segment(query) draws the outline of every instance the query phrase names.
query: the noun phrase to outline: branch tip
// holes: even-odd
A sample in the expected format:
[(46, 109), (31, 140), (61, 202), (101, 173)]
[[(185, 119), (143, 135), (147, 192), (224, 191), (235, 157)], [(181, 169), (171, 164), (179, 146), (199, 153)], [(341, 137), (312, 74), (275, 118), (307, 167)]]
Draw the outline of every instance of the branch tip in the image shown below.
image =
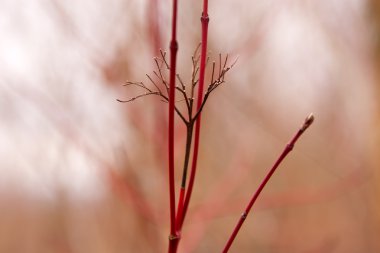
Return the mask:
[(306, 118), (304, 123), (302, 127), (301, 126), (301, 131), (305, 131), (314, 121), (314, 117), (313, 113), (310, 113), (308, 117)]

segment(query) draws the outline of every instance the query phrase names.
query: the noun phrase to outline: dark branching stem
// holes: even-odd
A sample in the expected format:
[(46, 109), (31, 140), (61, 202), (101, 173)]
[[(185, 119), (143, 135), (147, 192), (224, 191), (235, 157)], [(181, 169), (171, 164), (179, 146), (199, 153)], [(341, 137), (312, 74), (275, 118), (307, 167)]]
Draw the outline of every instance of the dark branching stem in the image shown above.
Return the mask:
[[(185, 83), (181, 78), (179, 74), (175, 75), (181, 86), (176, 85), (175, 90), (183, 97), (179, 101), (184, 101), (187, 109), (187, 117), (182, 113), (176, 105), (174, 105), (174, 109), (177, 114), (189, 129), (191, 124), (193, 125), (202, 111), (211, 93), (222, 84), (225, 83), (225, 74), (237, 63), (237, 58), (232, 64), (227, 66), (228, 56), (227, 54), (223, 62), (220, 54), (219, 57), (219, 66), (218, 75), (215, 77), (215, 69), (216, 63), (213, 61), (211, 79), (203, 98), (199, 109), (193, 115), (194, 99), (194, 90), (200, 81), (197, 77), (199, 70), (199, 55), (195, 55), (198, 53), (199, 45), (192, 58), (193, 63), (192, 70), (192, 78), (190, 88), (190, 94), (188, 94)], [(161, 58), (154, 58), (157, 69), (157, 71), (153, 71), (156, 78), (154, 80), (149, 74), (145, 74), (149, 81), (154, 87), (154, 89), (148, 87), (142, 82), (134, 82), (128, 81), (122, 86), (134, 86), (141, 89), (145, 92), (127, 100), (123, 100), (117, 99), (118, 102), (130, 102), (143, 97), (152, 95), (160, 97), (163, 102), (169, 103), (169, 87), (164, 75), (164, 66), (167, 71), (171, 70), (166, 59), (166, 53), (160, 50)], [(165, 94), (160, 87), (159, 82), (164, 88)], [(156, 79), (158, 79), (159, 83), (157, 83)]]
[(283, 151), (274, 164), (252, 197), (245, 210), (242, 214), (232, 233), (223, 250), (223, 253), (227, 253), (230, 248), (240, 229), (247, 217), (252, 207), (255, 203), (260, 194), (267, 183), (272, 176), (275, 171), (287, 155), (292, 151), (295, 144), (299, 138), (305, 131), (313, 122), (315, 117), (311, 113), (305, 120), (305, 121), (291, 140), (286, 146)]
[(181, 219), (183, 215), (183, 208), (185, 199), (186, 189), (186, 184), (188, 171), (190, 155), (191, 151), (191, 145), (193, 137), (193, 131), (194, 123), (195, 122), (191, 121), (186, 125), (187, 127), (187, 135), (185, 147), (185, 155), (183, 168), (183, 172), (180, 191), (179, 199), (178, 204), (176, 220), (176, 229), (178, 233), (180, 233), (181, 227)]
[(181, 188), (185, 188), (186, 186), (187, 173), (188, 169), (190, 155), (192, 139), (193, 135), (193, 127), (194, 125), (191, 121), (187, 126), (187, 134), (185, 150), (185, 155), (183, 169), (183, 175), (182, 177)]

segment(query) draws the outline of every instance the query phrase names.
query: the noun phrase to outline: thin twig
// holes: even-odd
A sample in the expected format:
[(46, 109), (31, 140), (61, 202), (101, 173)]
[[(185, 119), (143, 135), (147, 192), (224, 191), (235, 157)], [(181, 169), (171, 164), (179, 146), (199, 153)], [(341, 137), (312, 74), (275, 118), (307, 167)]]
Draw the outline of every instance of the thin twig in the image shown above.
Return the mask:
[(151, 82), (156, 88), (159, 92), (160, 93), (162, 94), (162, 92), (158, 86), (148, 74), (146, 74), (146, 75)]
[(151, 92), (147, 93), (141, 94), (140, 95), (133, 97), (132, 98), (127, 100), (123, 100), (117, 99), (118, 103), (119, 102), (125, 103), (133, 101), (139, 98), (151, 95), (161, 95), (157, 92)]
[(160, 52), (162, 59), (166, 66), (167, 70), (171, 69), (170, 68), (170, 67), (166, 60), (166, 52), (163, 52), (161, 49)]
[(252, 207), (265, 186), (275, 171), (284, 159), (292, 150), (295, 144), (299, 138), (309, 126), (313, 123), (314, 119), (313, 114), (310, 114), (305, 120), (303, 124), (291, 140), (287, 145), (270, 170), (252, 197), (245, 210), (242, 214), (223, 250), (223, 253), (227, 253), (233, 242), (240, 229), (247, 217)]
[(179, 235), (176, 230), (176, 218), (175, 195), (174, 154), (174, 122), (175, 100), (175, 93), (176, 67), (177, 53), (178, 49), (177, 34), (177, 14), (178, 2), (177, 0), (173, 0), (172, 17), (172, 34), (170, 44), (170, 76), (169, 87), (169, 114), (168, 137), (168, 162), (169, 190), (170, 224), (169, 246), (168, 253), (175, 253), (177, 250), (179, 239)]

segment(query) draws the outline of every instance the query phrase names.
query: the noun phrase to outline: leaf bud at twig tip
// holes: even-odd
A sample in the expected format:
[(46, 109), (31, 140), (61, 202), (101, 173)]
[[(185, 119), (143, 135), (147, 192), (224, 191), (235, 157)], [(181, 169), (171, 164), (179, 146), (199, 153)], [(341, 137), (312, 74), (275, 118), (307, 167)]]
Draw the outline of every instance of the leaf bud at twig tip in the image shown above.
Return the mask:
[(314, 116), (311, 112), (307, 118), (306, 118), (304, 123), (301, 129), (303, 131), (304, 131), (313, 123), (314, 119)]

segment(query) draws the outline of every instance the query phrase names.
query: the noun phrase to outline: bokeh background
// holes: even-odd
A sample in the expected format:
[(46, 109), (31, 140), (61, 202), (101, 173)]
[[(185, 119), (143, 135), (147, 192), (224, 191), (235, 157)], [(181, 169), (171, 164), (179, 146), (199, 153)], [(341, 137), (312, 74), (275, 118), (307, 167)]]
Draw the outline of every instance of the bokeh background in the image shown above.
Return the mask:
[[(380, 253), (380, 156), (379, 68), (380, 64), (380, 3), (375, 0), (334, 0), (230, 1), (210, 1), (209, 50), (211, 59), (218, 59), (218, 53), (239, 59), (227, 77), (228, 82), (213, 93), (204, 111), (202, 122), (200, 159), (195, 189), (182, 236), (180, 252), (220, 252), (247, 202), (265, 174), (284, 146), (310, 112), (315, 114), (316, 120), (271, 180), (239, 234), (230, 252), (291, 253)], [(166, 143), (167, 105), (152, 96), (124, 104), (115, 100), (133, 98), (139, 91), (122, 87), (126, 80), (147, 82), (145, 75), (154, 69), (154, 58), (160, 48), (168, 50), (171, 2), (167, 0), (52, 1), (34, 0), (0, 0), (0, 253), (75, 253), (166, 252), (169, 229)], [(187, 83), (191, 75), (191, 55), (200, 41), (200, 18), (202, 1), (180, 1), (178, 35), (179, 42), (178, 71)], [(177, 184), (180, 178), (185, 135), (184, 127), (179, 120), (176, 129), (176, 144)]]

